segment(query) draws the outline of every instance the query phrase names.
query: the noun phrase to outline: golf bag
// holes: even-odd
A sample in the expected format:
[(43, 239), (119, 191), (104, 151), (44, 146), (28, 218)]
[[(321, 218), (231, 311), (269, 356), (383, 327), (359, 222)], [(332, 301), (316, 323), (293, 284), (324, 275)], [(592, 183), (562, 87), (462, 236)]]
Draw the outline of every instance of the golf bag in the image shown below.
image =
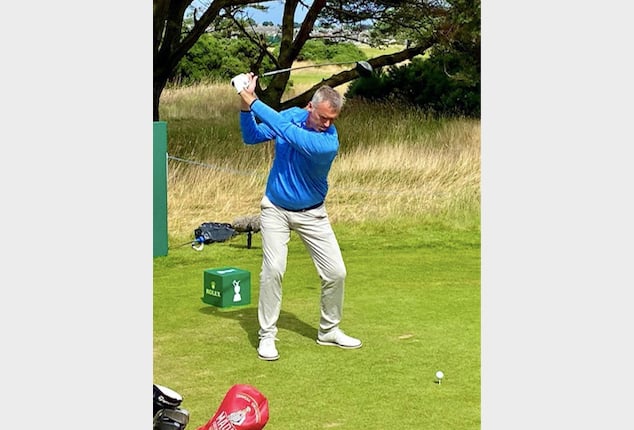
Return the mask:
[(201, 250), (205, 244), (209, 244), (217, 242), (223, 242), (230, 239), (237, 234), (236, 230), (229, 223), (205, 222), (200, 225), (194, 232), (195, 239), (192, 243), (192, 247), (197, 250)]
[(236, 384), (231, 387), (226, 394), (221, 404), (212, 418), (204, 425), (196, 430), (262, 430), (268, 422), (269, 416), (268, 399), (254, 387), (246, 384)]
[(189, 412), (180, 407), (182, 400), (182, 396), (176, 392), (166, 387), (155, 384), (153, 386), (153, 430), (184, 430), (189, 422)]

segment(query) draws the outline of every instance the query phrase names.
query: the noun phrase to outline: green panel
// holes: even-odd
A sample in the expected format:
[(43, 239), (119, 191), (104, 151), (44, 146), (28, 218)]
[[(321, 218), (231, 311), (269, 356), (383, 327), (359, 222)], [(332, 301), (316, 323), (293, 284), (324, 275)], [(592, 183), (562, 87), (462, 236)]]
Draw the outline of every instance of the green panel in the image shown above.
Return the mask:
[(250, 284), (250, 272), (248, 271), (233, 267), (221, 267), (223, 268), (208, 269), (203, 272), (203, 291), (202, 302), (219, 307), (229, 307), (247, 305), (251, 303)]
[(163, 121), (155, 121), (153, 129), (153, 257), (166, 256), (168, 252), (167, 211), (167, 123)]

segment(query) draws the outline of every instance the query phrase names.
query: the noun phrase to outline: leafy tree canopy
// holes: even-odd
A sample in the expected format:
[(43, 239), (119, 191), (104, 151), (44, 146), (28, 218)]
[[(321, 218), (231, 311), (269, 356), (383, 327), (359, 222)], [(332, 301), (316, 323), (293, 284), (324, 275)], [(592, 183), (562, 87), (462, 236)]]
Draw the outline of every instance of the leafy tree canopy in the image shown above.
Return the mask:
[[(406, 48), (399, 52), (367, 59), (376, 70), (411, 59), (425, 52), (440, 55), (454, 54), (465, 58), (451, 64), (467, 65), (464, 69), (448, 72), (455, 76), (479, 82), (480, 60), (480, 0), (446, 0), (365, 1), (357, 0), (349, 2), (320, 0), (313, 0), (302, 22), (294, 22), (295, 12), (300, 4), (299, 0), (284, 1), (279, 50), (273, 51), (270, 39), (255, 32), (254, 21), (244, 14), (245, 6), (263, 8), (268, 3), (251, 0), (154, 0), (154, 119), (158, 121), (158, 108), (161, 92), (167, 83), (178, 71), (180, 62), (197, 62), (188, 54), (203, 35), (211, 32), (230, 38), (237, 38), (252, 46), (236, 48), (236, 59), (247, 58), (250, 70), (278, 69), (289, 68), (303, 52), (317, 21), (336, 29), (359, 28), (369, 22), (373, 23), (373, 43), (377, 46), (389, 37), (399, 37), (408, 40)], [(292, 99), (281, 103), (281, 98), (291, 74), (282, 73), (274, 76), (265, 88), (260, 86), (257, 90), (259, 97), (274, 107), (281, 108), (305, 104), (319, 85), (326, 84), (334, 87), (358, 78), (357, 71), (345, 71), (332, 76)], [(356, 33), (342, 33), (339, 37), (353, 41)]]

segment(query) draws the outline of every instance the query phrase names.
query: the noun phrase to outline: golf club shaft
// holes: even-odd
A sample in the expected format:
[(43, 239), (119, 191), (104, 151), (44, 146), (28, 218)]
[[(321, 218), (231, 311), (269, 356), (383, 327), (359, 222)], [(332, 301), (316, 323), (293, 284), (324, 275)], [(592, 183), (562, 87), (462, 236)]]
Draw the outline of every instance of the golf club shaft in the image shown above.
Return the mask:
[(303, 66), (292, 68), (288, 68), (276, 70), (271, 71), (263, 73), (261, 76), (268, 76), (286, 72), (300, 69), (317, 67), (328, 66), (338, 65), (351, 64), (357, 63), (357, 61), (350, 61), (348, 62), (327, 63)]

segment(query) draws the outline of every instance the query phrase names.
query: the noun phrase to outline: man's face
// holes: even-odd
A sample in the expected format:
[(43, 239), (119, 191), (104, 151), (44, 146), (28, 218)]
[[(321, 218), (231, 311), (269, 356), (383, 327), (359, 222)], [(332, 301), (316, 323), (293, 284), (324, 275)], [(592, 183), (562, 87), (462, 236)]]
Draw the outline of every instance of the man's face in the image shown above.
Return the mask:
[(307, 121), (307, 126), (317, 131), (323, 132), (332, 124), (339, 114), (337, 110), (333, 109), (328, 101), (324, 101), (315, 105), (310, 101), (307, 106), (309, 113)]

